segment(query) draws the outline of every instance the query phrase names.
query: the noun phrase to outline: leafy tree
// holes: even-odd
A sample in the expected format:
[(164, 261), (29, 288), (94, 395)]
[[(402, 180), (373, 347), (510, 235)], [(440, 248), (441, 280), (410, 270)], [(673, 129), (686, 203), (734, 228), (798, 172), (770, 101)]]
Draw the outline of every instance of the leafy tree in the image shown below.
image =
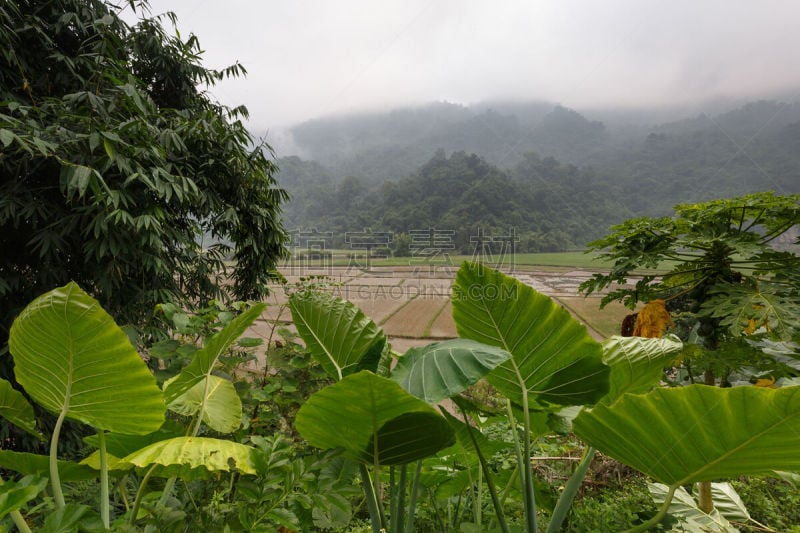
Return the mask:
[[(646, 319), (648, 328), (637, 327), (633, 334), (645, 335), (644, 330), (649, 328), (657, 337), (672, 322), (666, 308), (675, 320), (675, 329), (690, 346), (684, 353), (684, 362), (689, 382), (696, 382), (691, 368), (701, 369), (704, 384), (728, 386), (736, 379), (763, 377), (766, 385), (774, 383), (776, 375), (796, 375), (800, 369), (800, 354), (796, 354), (796, 345), (782, 344), (779, 350), (785, 352), (774, 357), (776, 345), (766, 346), (764, 342), (800, 340), (800, 257), (790, 251), (774, 249), (770, 244), (800, 222), (800, 195), (779, 196), (769, 191), (735, 198), (675, 206), (675, 217), (633, 219), (613, 227), (610, 235), (589, 244), (590, 250), (601, 251), (600, 257), (614, 261), (609, 274), (598, 273), (580, 287), (586, 294), (612, 287), (602, 300), (602, 305), (618, 299), (633, 308), (640, 302), (648, 302), (637, 318), (637, 326)], [(706, 513), (712, 510), (710, 483), (702, 482), (699, 489), (700, 508)], [(668, 272), (660, 276), (649, 274), (641, 276), (633, 286), (626, 285), (634, 270), (666, 267)]]
[[(707, 349), (716, 350), (723, 341), (757, 333), (785, 341), (797, 339), (800, 332), (800, 307), (797, 303), (800, 292), (800, 257), (789, 250), (779, 250), (769, 245), (800, 222), (800, 195), (776, 195), (769, 191), (735, 198), (675, 206), (676, 217), (644, 218), (632, 219), (613, 227), (610, 234), (589, 244), (590, 250), (601, 251), (600, 257), (613, 261), (612, 270), (606, 274), (599, 273), (580, 286), (582, 291), (588, 293), (613, 287), (602, 299), (602, 305), (618, 299), (633, 309), (639, 302), (666, 300), (670, 311), (688, 313), (696, 318), (690, 333)], [(663, 275), (648, 274), (640, 277), (633, 286), (626, 285), (634, 270), (666, 267), (669, 271)]]
[[(242, 122), (248, 114), (244, 107), (229, 108), (215, 101), (206, 90), (222, 79), (246, 74), (239, 64), (220, 70), (203, 68), (198, 38), (169, 34), (163, 23), (176, 21), (172, 14), (149, 19), (147, 0), (132, 0), (125, 5), (141, 16), (133, 26), (120, 19), (120, 7), (98, 0), (33, 1), (13, 0), (0, 4), (0, 250), (0, 345), (4, 344), (12, 317), (29, 301), (42, 292), (73, 279), (95, 295), (120, 322), (143, 323), (156, 303), (170, 300), (186, 303), (235, 295), (239, 300), (264, 296), (277, 259), (283, 254), (286, 236), (279, 219), (280, 205), (287, 197), (272, 178), (276, 168), (268, 156), (269, 146), (255, 143)], [(226, 269), (226, 259), (233, 259), (233, 267)]]

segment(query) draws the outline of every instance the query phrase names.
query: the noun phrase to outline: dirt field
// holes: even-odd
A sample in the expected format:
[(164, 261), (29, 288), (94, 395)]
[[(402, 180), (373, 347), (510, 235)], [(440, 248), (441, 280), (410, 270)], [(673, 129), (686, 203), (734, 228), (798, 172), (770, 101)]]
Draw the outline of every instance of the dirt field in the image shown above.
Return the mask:
[[(395, 351), (404, 352), (409, 348), (457, 336), (452, 317), (451, 290), (455, 269), (440, 269), (434, 270), (397, 267), (374, 268), (367, 272), (345, 267), (332, 267), (301, 272), (283, 272), (290, 284), (301, 283), (301, 278), (313, 275), (325, 275), (333, 284), (326, 290), (355, 304), (384, 329)], [(589, 332), (599, 340), (616, 333), (621, 320), (629, 311), (620, 305), (613, 305), (599, 311), (599, 297), (584, 298), (578, 295), (578, 285), (590, 277), (590, 272), (576, 270), (561, 272), (527, 270), (513, 273), (516, 278), (540, 292), (552, 297), (586, 325)], [(273, 326), (291, 326), (291, 315), (286, 305), (286, 298), (283, 288), (277, 286), (268, 300), (268, 308), (247, 335), (267, 339)]]

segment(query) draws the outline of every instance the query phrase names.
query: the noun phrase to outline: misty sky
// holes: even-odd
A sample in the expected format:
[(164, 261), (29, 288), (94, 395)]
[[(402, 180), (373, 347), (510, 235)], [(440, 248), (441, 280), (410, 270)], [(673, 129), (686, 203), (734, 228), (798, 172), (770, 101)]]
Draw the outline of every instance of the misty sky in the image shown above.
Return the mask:
[(757, 97), (800, 88), (800, 30), (800, 1), (636, 1), (318, 0), (151, 0), (153, 14), (174, 10), (182, 36), (196, 33), (205, 51), (205, 65), (218, 68), (239, 61), (250, 71), (247, 79), (221, 83), (212, 93), (228, 105), (246, 104), (250, 110), (252, 128), (279, 128), (319, 116), (364, 109), (387, 109), (401, 105), (445, 101), (467, 104), (496, 99), (547, 100), (575, 108), (672, 104), (702, 107), (703, 101), (715, 97)]

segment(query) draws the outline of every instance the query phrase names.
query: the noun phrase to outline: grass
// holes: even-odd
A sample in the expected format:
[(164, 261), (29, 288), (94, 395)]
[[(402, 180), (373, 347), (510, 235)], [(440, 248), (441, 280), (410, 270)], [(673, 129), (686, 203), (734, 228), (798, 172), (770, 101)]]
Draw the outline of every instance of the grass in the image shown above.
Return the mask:
[[(597, 253), (587, 253), (579, 251), (552, 253), (520, 253), (502, 258), (484, 256), (483, 260), (487, 265), (504, 269), (520, 267), (557, 267), (591, 269), (606, 269), (610, 266), (608, 262), (597, 260)], [(469, 255), (439, 255), (427, 258), (407, 257), (369, 258), (369, 265), (373, 267), (396, 266), (425, 266), (429, 265), (444, 266), (452, 265), (455, 269), (465, 261), (475, 261), (477, 257)], [(353, 265), (367, 267), (367, 261), (363, 253), (350, 250), (329, 250), (331, 256), (324, 259), (298, 259), (304, 264), (310, 266), (336, 266), (340, 267)]]

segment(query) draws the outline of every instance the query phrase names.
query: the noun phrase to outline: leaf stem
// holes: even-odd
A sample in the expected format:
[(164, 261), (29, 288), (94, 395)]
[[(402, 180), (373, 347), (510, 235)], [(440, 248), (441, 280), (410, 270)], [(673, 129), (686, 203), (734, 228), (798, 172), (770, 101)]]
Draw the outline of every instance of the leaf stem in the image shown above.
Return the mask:
[(101, 519), (106, 530), (110, 529), (110, 513), (109, 490), (109, 481), (108, 477), (109, 473), (108, 459), (108, 455), (106, 447), (105, 430), (101, 429), (98, 432), (98, 440), (100, 456), (100, 509)]
[(673, 498), (675, 492), (679, 485), (676, 484), (669, 487), (669, 489), (664, 502), (658, 512), (650, 519), (635, 527), (625, 531), (624, 533), (641, 533), (648, 530), (662, 521), (665, 516)]
[(137, 516), (142, 502), (149, 479), (157, 467), (154, 463), (148, 470), (140, 482), (139, 485), (134, 502), (129, 521), (129, 525), (134, 526), (137, 519)]
[(68, 403), (63, 407), (54, 427), (52, 437), (51, 436), (49, 463), (51, 482), (53, 494), (57, 509), (65, 507), (65, 500), (60, 482), (60, 478), (58, 468), (57, 452), (60, 433), (68, 408)]
[(563, 491), (559, 497), (547, 528), (546, 533), (555, 533), (559, 531), (567, 515), (577, 493), (586, 475), (587, 470), (596, 454), (596, 450), (590, 446), (585, 449), (583, 457), (576, 469), (570, 477)]
[(495, 511), (496, 518), (503, 533), (508, 533), (508, 528), (505, 519), (501, 502), (499, 500), (494, 482), (489, 470), (487, 462), (479, 446), (476, 438), (473, 432), (473, 429), (468, 421), (466, 413), (463, 413), (464, 421), (468, 433), (476, 452), (482, 470), (484, 474)]
[(367, 506), (369, 511), (373, 533), (381, 533), (383, 527), (383, 523), (377, 502), (376, 495), (370, 475), (366, 465), (360, 462), (359, 466), (366, 499)]
[[(409, 504), (408, 522), (406, 526), (406, 533), (414, 533), (414, 526), (417, 498), (421, 477), (422, 463), (421, 459), (417, 461), (416, 469), (412, 485)], [(397, 533), (403, 533), (402, 531)]]

